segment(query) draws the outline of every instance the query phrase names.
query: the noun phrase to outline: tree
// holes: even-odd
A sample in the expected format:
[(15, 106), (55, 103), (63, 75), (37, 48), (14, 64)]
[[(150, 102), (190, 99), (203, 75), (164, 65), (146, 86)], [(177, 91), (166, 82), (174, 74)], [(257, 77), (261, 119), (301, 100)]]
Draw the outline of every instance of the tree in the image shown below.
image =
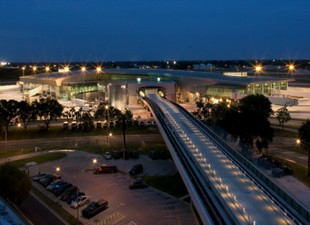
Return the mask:
[(308, 176), (310, 176), (310, 120), (308, 119), (307, 121), (303, 123), (301, 127), (299, 128), (298, 133), (299, 138), (303, 148), (305, 148), (308, 152)]
[(249, 95), (240, 100), (239, 105), (232, 105), (228, 108), (223, 105), (219, 105), (217, 109), (213, 110), (212, 114), (216, 119), (217, 124), (222, 127), (228, 132), (236, 139), (239, 139), (241, 146), (246, 146), (251, 148), (255, 147), (260, 153), (263, 148), (267, 148), (273, 137), (273, 131), (270, 125), (268, 118), (272, 113), (271, 104), (268, 98), (264, 97), (266, 96), (255, 94), (257, 95)]
[(252, 148), (255, 147), (260, 153), (263, 148), (267, 148), (269, 143), (273, 140), (273, 130), (268, 119), (273, 112), (271, 107), (271, 103), (268, 98), (260, 94), (255, 95), (249, 95), (241, 99), (238, 107), (239, 115), (238, 121), (239, 123), (236, 131), (241, 143)]
[(82, 128), (84, 132), (89, 132), (93, 127), (94, 129), (94, 124), (92, 118), (92, 117), (89, 112), (83, 112), (81, 116), (81, 121), (83, 125)]
[(120, 110), (120, 112), (117, 117), (120, 122), (123, 136), (123, 147), (125, 151), (126, 148), (126, 132), (128, 124), (132, 122), (133, 115), (131, 111), (126, 109), (126, 110), (123, 114)]
[(63, 107), (56, 99), (48, 98), (41, 98), (38, 102), (37, 100), (32, 103), (33, 108), (34, 107), (36, 115), (38, 115), (43, 122), (45, 126), (45, 129), (48, 130), (50, 122), (53, 120), (55, 120), (60, 117), (61, 117), (63, 109)]
[(285, 106), (277, 110), (276, 115), (277, 120), (279, 121), (279, 124), (281, 127), (283, 131), (284, 123), (285, 123), (289, 121), (291, 119), (290, 114), (288, 111), (287, 107)]
[(201, 99), (198, 101), (196, 101), (197, 113), (198, 118), (201, 119), (203, 107), (204, 107), (204, 104)]
[(19, 120), (22, 124), (25, 130), (26, 130), (29, 123), (30, 122), (36, 119), (36, 117), (34, 109), (32, 105), (31, 105), (26, 101), (21, 101), (20, 103), (19, 101), (19, 106), (20, 110), (18, 112), (18, 118)]
[(229, 110), (229, 108), (228, 108), (226, 103), (225, 102), (221, 102), (221, 103), (214, 105), (213, 106), (211, 110), (211, 111), (213, 122), (217, 124), (218, 123), (224, 118)]
[(0, 165), (0, 195), (4, 198), (9, 200), (14, 203), (19, 204), (26, 198), (31, 188), (31, 183), (29, 179), (25, 173), (19, 170), (19, 169), (8, 163)]
[(110, 105), (104, 104), (100, 104), (97, 109), (94, 116), (95, 116), (96, 119), (104, 119), (107, 121), (108, 127), (110, 124), (110, 120), (116, 119), (122, 112), (118, 109)]
[(10, 123), (11, 122), (15, 119), (16, 119), (18, 114), (19, 108), (19, 102), (18, 102), (15, 100), (8, 100), (10, 101), (4, 100), (0, 100), (0, 122), (2, 127), (7, 131)]

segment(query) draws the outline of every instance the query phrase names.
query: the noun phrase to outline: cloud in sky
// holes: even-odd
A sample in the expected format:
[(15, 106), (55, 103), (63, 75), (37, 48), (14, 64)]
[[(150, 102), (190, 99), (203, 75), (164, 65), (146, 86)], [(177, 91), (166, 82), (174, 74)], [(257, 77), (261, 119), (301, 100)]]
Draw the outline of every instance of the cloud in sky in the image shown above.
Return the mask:
[(276, 1), (258, 0), (249, 1), (243, 0), (232, 1), (226, 0), (213, 1), (198, 0), (194, 1), (184, 0), (162, 0), (154, 1), (132, 0), (93, 0), (89, 1), (77, 0), (49, 0), (39, 1), (8, 0), (0, 2), (0, 59), (11, 61), (57, 61), (130, 60), (201, 59), (237, 59), (310, 58), (310, 48), (308, 41), (310, 30), (307, 26), (310, 19), (310, 0), (298, 0), (293, 2), (289, 0)]

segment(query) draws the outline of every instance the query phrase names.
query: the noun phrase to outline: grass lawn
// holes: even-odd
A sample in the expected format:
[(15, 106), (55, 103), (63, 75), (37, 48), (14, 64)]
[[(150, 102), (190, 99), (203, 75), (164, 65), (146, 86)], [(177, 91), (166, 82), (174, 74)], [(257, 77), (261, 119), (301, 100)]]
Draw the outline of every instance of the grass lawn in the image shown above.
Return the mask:
[[(42, 130), (35, 126), (29, 127), (25, 130), (21, 128), (16, 129), (18, 128), (10, 127), (7, 135), (9, 140), (22, 140), (38, 138), (56, 138), (69, 137), (88, 136), (107, 135), (112, 132), (114, 135), (118, 135), (122, 134), (122, 130), (118, 127), (109, 129), (105, 129), (101, 128), (101, 129), (94, 128), (88, 132), (84, 132), (80, 130), (64, 130), (60, 124), (57, 126), (50, 126), (48, 130)], [(128, 127), (125, 134), (159, 134), (159, 130), (157, 128), (139, 127)], [(0, 137), (1, 142), (4, 137)]]
[(310, 177), (307, 176), (307, 168), (303, 167), (293, 163), (288, 163), (288, 167), (289, 166), (293, 169), (294, 173), (293, 176), (302, 182), (310, 188)]
[(24, 167), (26, 162), (33, 162), (33, 161), (39, 164), (42, 163), (46, 162), (60, 159), (67, 156), (67, 154), (62, 152), (54, 152), (56, 153), (51, 153), (45, 154), (38, 156), (28, 158), (14, 161), (10, 162), (10, 164), (11, 164), (17, 167), (17, 168)]
[(149, 185), (153, 187), (169, 194), (178, 198), (184, 196), (188, 194), (188, 193), (184, 184), (179, 174), (175, 174), (177, 175), (169, 176), (148, 176), (144, 177), (145, 182)]

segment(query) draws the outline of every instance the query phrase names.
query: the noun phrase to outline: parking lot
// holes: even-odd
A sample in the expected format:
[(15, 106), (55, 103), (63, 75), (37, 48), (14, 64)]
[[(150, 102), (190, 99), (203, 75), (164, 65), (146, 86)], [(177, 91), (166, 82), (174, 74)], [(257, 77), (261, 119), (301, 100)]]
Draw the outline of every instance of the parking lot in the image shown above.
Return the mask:
[[(37, 186), (52, 199), (59, 202), (69, 213), (76, 217), (84, 224), (96, 224), (105, 225), (109, 224), (128, 225), (145, 225), (163, 225), (186, 224), (190, 225), (197, 224), (195, 217), (190, 205), (165, 193), (163, 193), (151, 187), (140, 189), (130, 190), (128, 187), (130, 178), (128, 172), (134, 164), (140, 163), (144, 166), (143, 175), (151, 176), (170, 175), (175, 173), (176, 169), (172, 160), (153, 160), (142, 154), (139, 159), (121, 160), (107, 160), (100, 156), (90, 154), (82, 152), (68, 152), (68, 157), (59, 160), (42, 164), (39, 165), (39, 171), (46, 172), (55, 173), (57, 167), (60, 168), (59, 175), (65, 180), (79, 187), (80, 191), (84, 192), (93, 200), (103, 199), (108, 200), (110, 206), (106, 210), (90, 219), (86, 219), (81, 216), (81, 212), (85, 205), (79, 209), (73, 209), (65, 202), (59, 200), (52, 194), (36, 183), (34, 184)], [(120, 172), (108, 174), (94, 174), (94, 169), (102, 164), (113, 165), (117, 166)], [(93, 163), (93, 158), (97, 158), (97, 163)]]

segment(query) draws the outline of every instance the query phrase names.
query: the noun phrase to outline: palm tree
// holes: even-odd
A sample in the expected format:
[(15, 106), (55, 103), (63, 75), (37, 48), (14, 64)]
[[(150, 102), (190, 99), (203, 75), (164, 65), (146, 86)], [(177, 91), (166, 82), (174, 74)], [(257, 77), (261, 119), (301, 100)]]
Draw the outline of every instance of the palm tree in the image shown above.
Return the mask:
[(301, 127), (299, 128), (298, 133), (299, 138), (300, 142), (301, 143), (303, 148), (305, 148), (308, 152), (308, 176), (310, 176), (310, 120), (308, 119), (307, 121), (303, 123)]
[(131, 122), (133, 115), (131, 111), (126, 109), (126, 110), (123, 114), (120, 110), (119, 113), (117, 116), (118, 120), (120, 121), (123, 137), (123, 149), (125, 152), (126, 148), (126, 137), (127, 123), (130, 122)]

